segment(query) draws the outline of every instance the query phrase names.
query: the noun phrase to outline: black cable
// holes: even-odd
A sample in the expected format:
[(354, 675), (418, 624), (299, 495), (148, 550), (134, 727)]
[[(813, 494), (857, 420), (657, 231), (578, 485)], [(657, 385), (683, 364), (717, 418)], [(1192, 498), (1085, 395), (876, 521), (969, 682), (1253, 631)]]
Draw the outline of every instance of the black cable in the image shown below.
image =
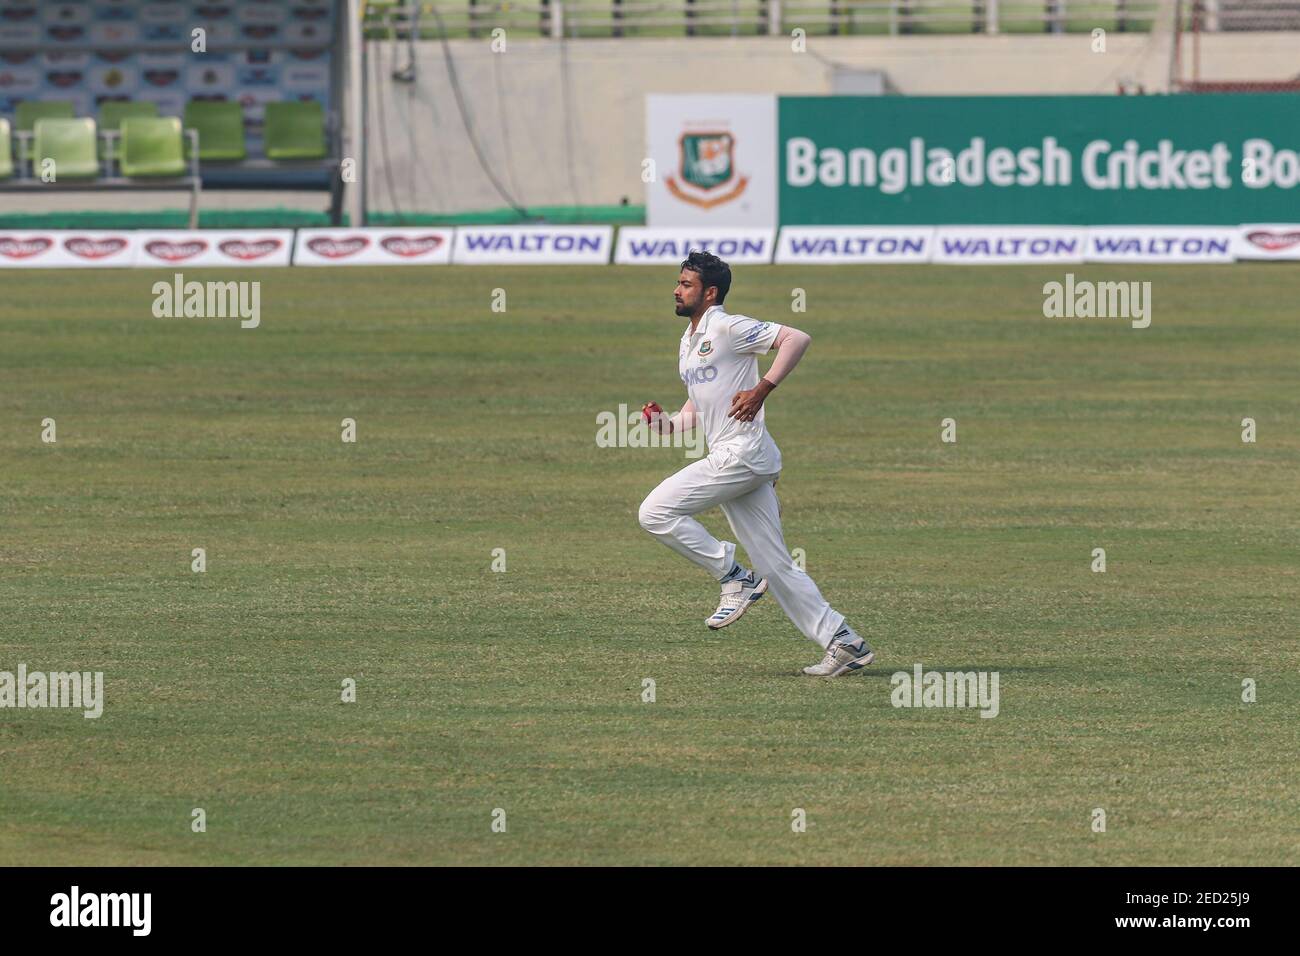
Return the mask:
[(499, 121), (504, 157), (504, 162), (512, 188), (517, 191), (518, 183), (515, 174), (506, 113), (506, 105), (503, 90), (500, 65), (503, 58), (494, 54), (492, 59)]
[[(412, 6), (413, 15), (406, 25), (408, 31), (407, 42), (407, 62), (405, 66), (392, 72), (392, 80), (408, 85), (407, 101), (405, 107), (405, 122), (408, 144), (408, 155), (414, 157), (420, 155), (416, 142), (415, 125), (410, 121), (411, 105), (416, 96), (419, 74), (417, 43), (420, 27), (419, 20), (422, 8), (418, 3)], [(439, 187), (426, 170), (426, 163), (413, 161), (410, 165), (410, 191), (413, 196), (417, 194), (416, 175), (425, 188), (435, 205), (441, 193)], [(393, 43), (396, 51), (396, 36)]]
[[(409, 86), (407, 96), (405, 126), (407, 133), (409, 155), (413, 157), (422, 156), (417, 146), (415, 132), (415, 124), (410, 121), (412, 110), (412, 104), (416, 96), (416, 86)], [(426, 188), (432, 200), (436, 205), (440, 196), (440, 188), (427, 169), (428, 163), (413, 161), (411, 165), (413, 176), (418, 173), (420, 181)], [(413, 178), (412, 183), (412, 193), (416, 192)]]
[(417, 2), (413, 5), (414, 14), (412, 20), (407, 24), (408, 30), (408, 61), (405, 67), (392, 73), (393, 80), (409, 83), (415, 82), (418, 73), (416, 61), (416, 42), (419, 30), (419, 19), (421, 11), (421, 4)]
[(386, 103), (384, 93), (384, 72), (381, 62), (382, 45), (377, 45), (374, 63), (374, 71), (378, 84), (376, 93), (379, 116), (380, 137), (383, 153), (384, 178), (387, 184), (389, 203), (395, 217), (397, 225), (404, 225), (404, 217), (401, 211), (393, 181), (390, 158), (391, 154), (386, 121)]
[(446, 62), (449, 79), (462, 123), (471, 146), (482, 171), (498, 194), (519, 216), (526, 219), (531, 218), (528, 212), (513, 197), (496, 176), (486, 158), (478, 139), (474, 134), (464, 96), (449, 45), (445, 24), (436, 6), (431, 6), (430, 10), (437, 21), (440, 41)]
[(574, 159), (574, 136), (573, 121), (574, 113), (572, 101), (571, 80), (567, 52), (567, 40), (562, 29), (558, 38), (559, 48), (562, 101), (564, 112), (565, 149), (566, 153), (565, 163), (574, 206), (579, 208), (582, 204), (579, 196)]

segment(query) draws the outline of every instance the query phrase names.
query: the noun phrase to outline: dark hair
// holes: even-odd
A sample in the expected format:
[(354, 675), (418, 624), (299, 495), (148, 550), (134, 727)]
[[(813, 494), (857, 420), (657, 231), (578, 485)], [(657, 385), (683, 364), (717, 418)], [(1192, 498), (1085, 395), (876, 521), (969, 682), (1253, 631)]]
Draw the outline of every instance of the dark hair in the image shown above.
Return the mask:
[(731, 283), (731, 271), (727, 263), (711, 253), (693, 250), (681, 264), (681, 271), (693, 271), (700, 276), (704, 291), (712, 286), (717, 288), (717, 304), (721, 305), (729, 291)]

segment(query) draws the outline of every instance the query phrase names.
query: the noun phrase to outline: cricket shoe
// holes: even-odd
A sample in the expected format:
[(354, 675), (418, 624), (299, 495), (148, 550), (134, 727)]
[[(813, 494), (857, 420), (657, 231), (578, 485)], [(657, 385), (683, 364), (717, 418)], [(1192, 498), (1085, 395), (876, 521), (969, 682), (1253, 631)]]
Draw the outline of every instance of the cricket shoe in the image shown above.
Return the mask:
[(761, 598), (767, 589), (768, 583), (765, 578), (759, 579), (752, 570), (745, 575), (722, 584), (720, 604), (714, 614), (705, 621), (710, 629), (718, 630), (732, 623), (745, 613), (752, 604)]
[(846, 625), (836, 633), (822, 661), (818, 664), (803, 668), (803, 674), (811, 676), (835, 677), (856, 671), (874, 662), (874, 653), (862, 638)]

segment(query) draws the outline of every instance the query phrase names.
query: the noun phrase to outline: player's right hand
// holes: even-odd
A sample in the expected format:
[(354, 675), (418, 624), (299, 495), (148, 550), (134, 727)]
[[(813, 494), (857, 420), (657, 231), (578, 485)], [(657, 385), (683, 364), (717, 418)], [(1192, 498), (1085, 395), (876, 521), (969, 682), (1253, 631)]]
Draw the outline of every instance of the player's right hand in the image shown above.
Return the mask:
[(671, 430), (671, 419), (665, 415), (661, 406), (654, 402), (647, 402), (642, 409), (642, 417), (651, 427), (661, 433), (665, 432), (665, 427)]

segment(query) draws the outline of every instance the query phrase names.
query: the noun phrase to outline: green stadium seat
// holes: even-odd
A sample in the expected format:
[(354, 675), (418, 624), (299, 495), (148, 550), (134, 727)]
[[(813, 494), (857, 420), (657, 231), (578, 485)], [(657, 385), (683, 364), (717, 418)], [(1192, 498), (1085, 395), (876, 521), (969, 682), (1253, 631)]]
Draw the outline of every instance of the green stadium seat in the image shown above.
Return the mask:
[(187, 174), (187, 165), (184, 155), (183, 132), (180, 120), (174, 117), (132, 117), (123, 121), (121, 129), (121, 172), (128, 177), (178, 177)]
[(200, 161), (243, 161), (247, 156), (244, 135), (243, 108), (238, 102), (193, 100), (187, 103), (184, 112), (184, 128), (198, 130)]
[(10, 179), (14, 174), (14, 166), (11, 147), (11, 134), (9, 121), (0, 116), (0, 180)]
[(17, 106), (15, 115), (16, 125), (16, 130), (20, 132), (32, 132), (37, 121), (43, 119), (71, 119), (75, 117), (75, 107), (71, 101), (22, 101)]
[(99, 122), (99, 129), (104, 130), (119, 130), (123, 121), (129, 118), (140, 117), (155, 117), (159, 116), (157, 104), (149, 101), (106, 101), (100, 105)]
[(45, 159), (53, 159), (56, 179), (77, 179), (94, 178), (100, 173), (96, 149), (96, 126), (94, 120), (88, 118), (74, 119), (37, 119), (34, 130), (33, 175), (39, 179), (42, 174), (42, 166)]
[(324, 115), (320, 103), (313, 101), (286, 101), (266, 104), (263, 134), (266, 156), (274, 161), (324, 159), (328, 154), (325, 133)]
[[(113, 131), (120, 132), (122, 123), (125, 119), (133, 117), (158, 117), (158, 104), (147, 101), (107, 101), (100, 105), (98, 129), (101, 133)], [(102, 137), (99, 144), (99, 154), (101, 161), (107, 157), (107, 147)], [(120, 158), (120, 143), (114, 146), (114, 155)]]

